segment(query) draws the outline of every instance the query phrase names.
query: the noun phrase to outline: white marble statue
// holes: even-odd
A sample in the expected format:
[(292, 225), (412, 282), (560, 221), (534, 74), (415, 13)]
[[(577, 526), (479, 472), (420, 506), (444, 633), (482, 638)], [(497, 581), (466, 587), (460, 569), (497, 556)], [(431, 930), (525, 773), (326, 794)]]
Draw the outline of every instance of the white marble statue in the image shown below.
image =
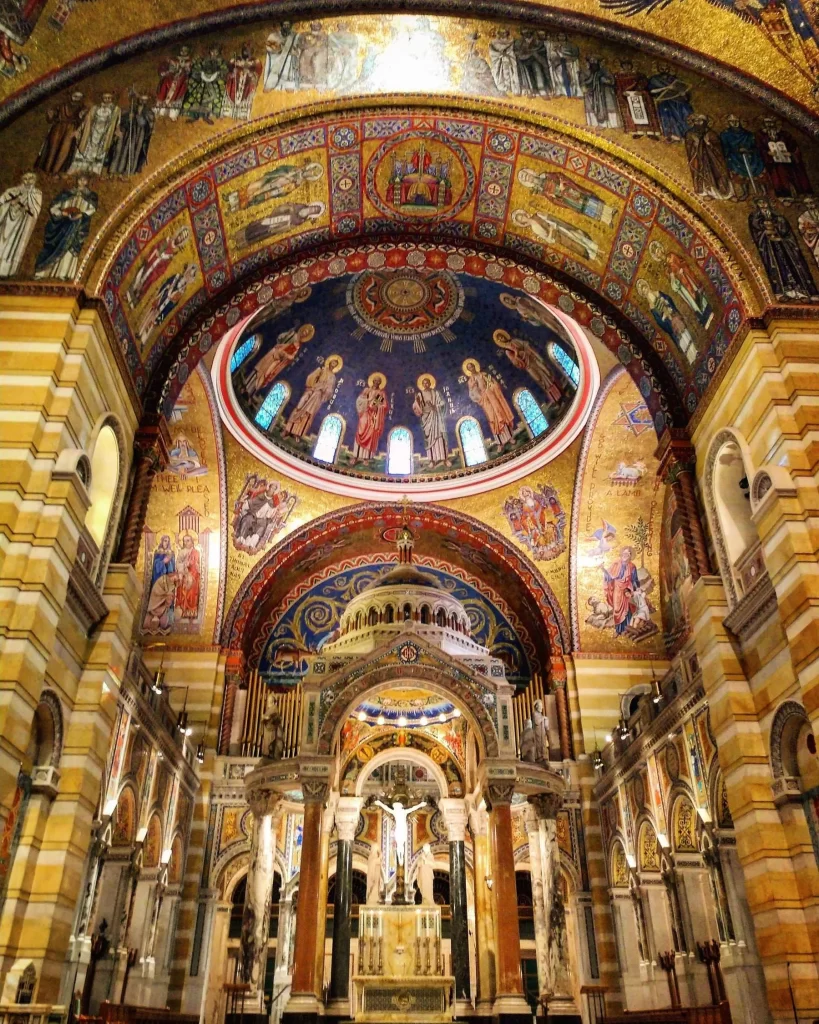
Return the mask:
[(534, 733), (534, 747), (535, 753), (534, 760), (538, 762), (549, 762), (549, 756), (548, 718), (544, 713), (544, 706), (542, 700), (535, 700), (533, 707), (533, 716), (532, 721)]
[(394, 818), (394, 840), (398, 865), (404, 865), (408, 834), (408, 817), (425, 805), (427, 801), (422, 801), (409, 808), (405, 808), (401, 801), (397, 801), (390, 807), (378, 799), (374, 803)]
[(434, 905), (434, 858), (429, 844), (425, 843), (423, 846), (417, 873), (417, 882), (422, 898), (422, 904), (429, 906)]
[(367, 885), (366, 902), (368, 906), (379, 904), (382, 885), (382, 855), (379, 843), (372, 843), (370, 847), (367, 864)]
[(536, 760), (535, 743), (535, 737), (532, 720), (529, 718), (525, 720), (520, 742), (520, 760), (526, 762), (532, 763)]

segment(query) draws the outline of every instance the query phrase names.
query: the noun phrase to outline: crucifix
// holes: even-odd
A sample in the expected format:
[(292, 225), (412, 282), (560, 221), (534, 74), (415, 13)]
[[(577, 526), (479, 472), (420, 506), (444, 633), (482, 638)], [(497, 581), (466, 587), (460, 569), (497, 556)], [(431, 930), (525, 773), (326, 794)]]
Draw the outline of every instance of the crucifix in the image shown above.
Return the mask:
[(403, 904), (407, 903), (405, 887), (405, 870), (404, 865), (408, 834), (408, 820), (411, 815), (426, 805), (426, 801), (422, 801), (411, 807), (406, 807), (401, 801), (396, 799), (391, 806), (379, 800), (375, 800), (374, 804), (380, 808), (394, 819), (394, 838), (396, 857), (396, 882), (392, 902), (396, 904)]

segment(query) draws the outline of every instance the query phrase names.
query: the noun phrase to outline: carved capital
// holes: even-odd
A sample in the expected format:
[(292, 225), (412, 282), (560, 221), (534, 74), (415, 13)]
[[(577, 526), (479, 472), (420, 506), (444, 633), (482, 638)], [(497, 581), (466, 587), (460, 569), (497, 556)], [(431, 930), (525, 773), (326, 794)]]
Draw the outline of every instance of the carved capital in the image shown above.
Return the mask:
[(694, 472), (696, 465), (696, 453), (685, 431), (675, 429), (668, 435), (664, 445), (658, 453), (659, 463), (658, 473), (663, 481), (668, 484), (673, 484), (681, 474)]
[(170, 432), (163, 416), (155, 416), (143, 421), (133, 438), (136, 458), (147, 462), (150, 472), (154, 473), (158, 472), (168, 463), (171, 444)]
[(499, 781), (491, 781), (486, 783), (485, 798), (487, 805), (490, 809), (500, 805), (510, 805), (515, 791), (515, 786), (514, 782)]
[(248, 804), (254, 816), (257, 820), (268, 816), (272, 817), (280, 810), (283, 799), (282, 794), (270, 788), (260, 787), (248, 790), (247, 795)]
[(339, 800), (335, 812), (335, 823), (340, 841), (354, 841), (358, 827), (363, 798), (342, 796)]
[(555, 819), (562, 803), (562, 796), (554, 793), (543, 793), (528, 797), (528, 802), (538, 820), (545, 819)]
[(304, 800), (305, 804), (325, 804), (329, 793), (329, 786), (326, 781), (318, 779), (303, 779), (301, 784), (303, 792)]
[(463, 842), (465, 838), (465, 833), (467, 821), (467, 808), (464, 799), (448, 798), (441, 798), (439, 802), (439, 808), (443, 814), (450, 842)]

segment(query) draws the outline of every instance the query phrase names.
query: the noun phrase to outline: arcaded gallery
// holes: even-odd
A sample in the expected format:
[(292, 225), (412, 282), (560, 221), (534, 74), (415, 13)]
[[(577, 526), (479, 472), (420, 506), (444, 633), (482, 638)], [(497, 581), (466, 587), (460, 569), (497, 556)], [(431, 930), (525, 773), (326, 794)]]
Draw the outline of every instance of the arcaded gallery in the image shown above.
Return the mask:
[(813, 0), (108, 0), (0, 0), (0, 1024), (819, 1024), (819, 4)]

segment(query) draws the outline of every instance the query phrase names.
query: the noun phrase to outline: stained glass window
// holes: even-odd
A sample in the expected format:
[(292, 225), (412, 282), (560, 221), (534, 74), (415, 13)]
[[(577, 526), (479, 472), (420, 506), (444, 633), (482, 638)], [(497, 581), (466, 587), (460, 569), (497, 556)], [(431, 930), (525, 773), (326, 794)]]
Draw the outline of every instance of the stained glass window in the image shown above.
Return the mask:
[(410, 476), (412, 472), (412, 436), (409, 429), (400, 426), (392, 429), (389, 436), (388, 446), (387, 473), (402, 476)]
[(240, 344), (234, 352), (231, 358), (230, 369), (231, 373), (235, 372), (243, 363), (257, 346), (259, 339), (259, 335), (252, 335)]
[(262, 429), (268, 429), (280, 410), (288, 399), (290, 392), (289, 386), (283, 382), (276, 382), (266, 396), (255, 417), (256, 424)]
[(559, 367), (574, 386), (578, 387), (580, 376), (579, 366), (566, 351), (563, 347), (553, 342), (549, 342), (547, 349), (549, 356)]
[(343, 431), (344, 423), (342, 417), (336, 413), (324, 417), (313, 452), (314, 459), (331, 464), (335, 461)]
[(526, 422), (533, 437), (537, 437), (546, 431), (548, 427), (548, 423), (540, 407), (529, 389), (523, 388), (515, 392), (514, 402)]
[(487, 460), (487, 456), (482, 431), (477, 421), (471, 417), (466, 417), (460, 423), (458, 428), (459, 436), (465, 462), (468, 467), (480, 464)]

